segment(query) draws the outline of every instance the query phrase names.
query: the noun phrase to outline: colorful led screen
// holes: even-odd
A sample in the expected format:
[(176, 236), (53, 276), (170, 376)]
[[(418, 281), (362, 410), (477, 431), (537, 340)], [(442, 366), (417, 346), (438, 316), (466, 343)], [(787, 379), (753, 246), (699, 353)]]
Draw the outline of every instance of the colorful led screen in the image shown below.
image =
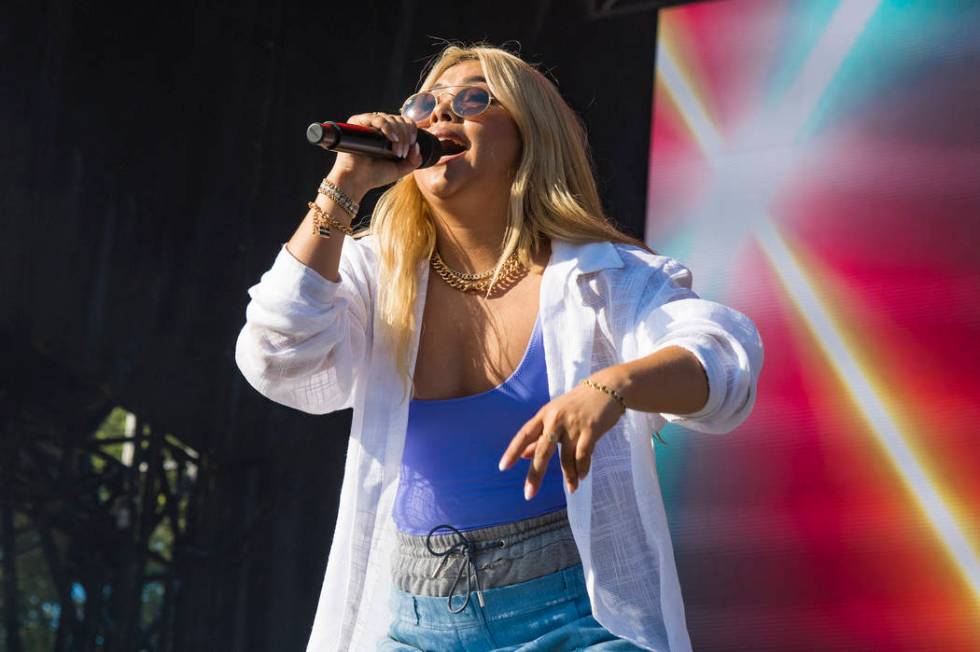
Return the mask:
[(734, 306), (755, 319), (767, 352), (754, 414), (734, 432), (720, 437), (669, 428), (656, 448), (694, 650), (980, 650), (980, 1), (718, 0), (664, 9), (659, 14), (646, 233), (650, 246), (689, 265), (701, 296)]

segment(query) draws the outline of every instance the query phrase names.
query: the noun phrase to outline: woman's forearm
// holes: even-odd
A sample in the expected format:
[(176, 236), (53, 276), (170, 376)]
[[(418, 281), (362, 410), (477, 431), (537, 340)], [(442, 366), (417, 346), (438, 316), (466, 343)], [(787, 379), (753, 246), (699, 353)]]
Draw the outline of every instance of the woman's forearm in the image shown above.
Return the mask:
[[(344, 234), (335, 229), (330, 238), (323, 238), (313, 232), (313, 212), (311, 208), (286, 245), (287, 249), (292, 256), (307, 266), (315, 270), (326, 279), (335, 282), (340, 280), (339, 265), (344, 238)], [(347, 193), (355, 202), (359, 202), (365, 193), (363, 186), (354, 182), (349, 178), (333, 171), (326, 178)], [(318, 192), (315, 202), (325, 214), (345, 224), (350, 224), (351, 218), (337, 203)]]
[(608, 367), (591, 375), (592, 379), (618, 391), (623, 397), (628, 408), (640, 411), (683, 415), (696, 413), (706, 405), (709, 391), (707, 376), (698, 359), (690, 352), (682, 347), (670, 346), (633, 361)]

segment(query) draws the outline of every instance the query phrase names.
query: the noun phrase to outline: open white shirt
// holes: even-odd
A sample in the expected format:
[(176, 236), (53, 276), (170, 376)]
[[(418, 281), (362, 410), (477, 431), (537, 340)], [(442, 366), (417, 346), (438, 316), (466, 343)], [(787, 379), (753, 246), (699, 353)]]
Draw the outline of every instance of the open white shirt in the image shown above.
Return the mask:
[[(657, 476), (651, 435), (668, 421), (705, 433), (727, 433), (744, 421), (753, 408), (764, 348), (753, 322), (737, 310), (699, 298), (692, 290), (692, 272), (675, 260), (626, 245), (603, 242), (580, 244), (552, 241), (552, 254), (542, 279), (539, 305), (550, 396), (554, 398), (570, 390), (593, 372), (613, 364), (634, 360), (667, 346), (680, 346), (696, 355), (707, 373), (710, 395), (702, 411), (685, 416), (628, 411), (595, 446), (590, 472), (573, 494), (566, 493), (568, 517), (582, 561), (594, 618), (612, 633), (650, 650), (680, 652), (691, 649), (669, 533)], [(378, 260), (374, 235), (357, 240), (346, 236), (341, 258), (339, 282), (331, 282), (297, 260), (282, 246), (271, 268), (250, 289), (245, 324), (236, 343), (236, 362), (248, 383), (269, 399), (308, 413), (321, 414), (352, 407), (353, 417), (337, 521), (308, 651), (373, 650), (390, 623), (391, 560), (396, 542), (392, 515), (410, 406), (387, 342), (380, 334), (376, 311)], [(415, 309), (416, 324), (421, 324), (429, 271), (427, 260), (418, 263), (418, 293)], [(410, 349), (410, 369), (414, 369), (419, 340), (417, 328)]]

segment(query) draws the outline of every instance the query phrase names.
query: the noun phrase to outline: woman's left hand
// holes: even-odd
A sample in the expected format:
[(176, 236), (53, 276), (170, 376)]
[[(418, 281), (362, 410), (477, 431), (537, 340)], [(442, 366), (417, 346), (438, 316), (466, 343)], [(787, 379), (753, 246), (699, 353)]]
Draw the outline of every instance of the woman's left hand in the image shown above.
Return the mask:
[[(601, 391), (580, 383), (575, 388), (544, 405), (533, 418), (524, 424), (512, 440), (501, 458), (499, 467), (502, 471), (511, 467), (518, 457), (525, 459), (533, 458), (525, 484), (525, 498), (529, 500), (536, 494), (557, 444), (549, 441), (548, 433), (556, 433), (561, 444), (560, 461), (568, 491), (574, 492), (580, 480), (586, 476), (590, 468), (592, 453), (599, 439), (616, 424), (625, 411), (617, 400)], [(598, 373), (591, 377), (598, 382), (614, 387), (613, 381), (602, 378)]]

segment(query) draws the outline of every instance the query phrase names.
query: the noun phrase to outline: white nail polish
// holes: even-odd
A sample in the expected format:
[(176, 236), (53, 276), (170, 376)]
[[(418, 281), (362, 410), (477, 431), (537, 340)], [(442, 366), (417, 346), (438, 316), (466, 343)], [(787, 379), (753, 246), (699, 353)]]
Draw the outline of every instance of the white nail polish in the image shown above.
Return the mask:
[(524, 491), (525, 500), (530, 500), (531, 498), (531, 494), (532, 488), (530, 484), (525, 482)]

